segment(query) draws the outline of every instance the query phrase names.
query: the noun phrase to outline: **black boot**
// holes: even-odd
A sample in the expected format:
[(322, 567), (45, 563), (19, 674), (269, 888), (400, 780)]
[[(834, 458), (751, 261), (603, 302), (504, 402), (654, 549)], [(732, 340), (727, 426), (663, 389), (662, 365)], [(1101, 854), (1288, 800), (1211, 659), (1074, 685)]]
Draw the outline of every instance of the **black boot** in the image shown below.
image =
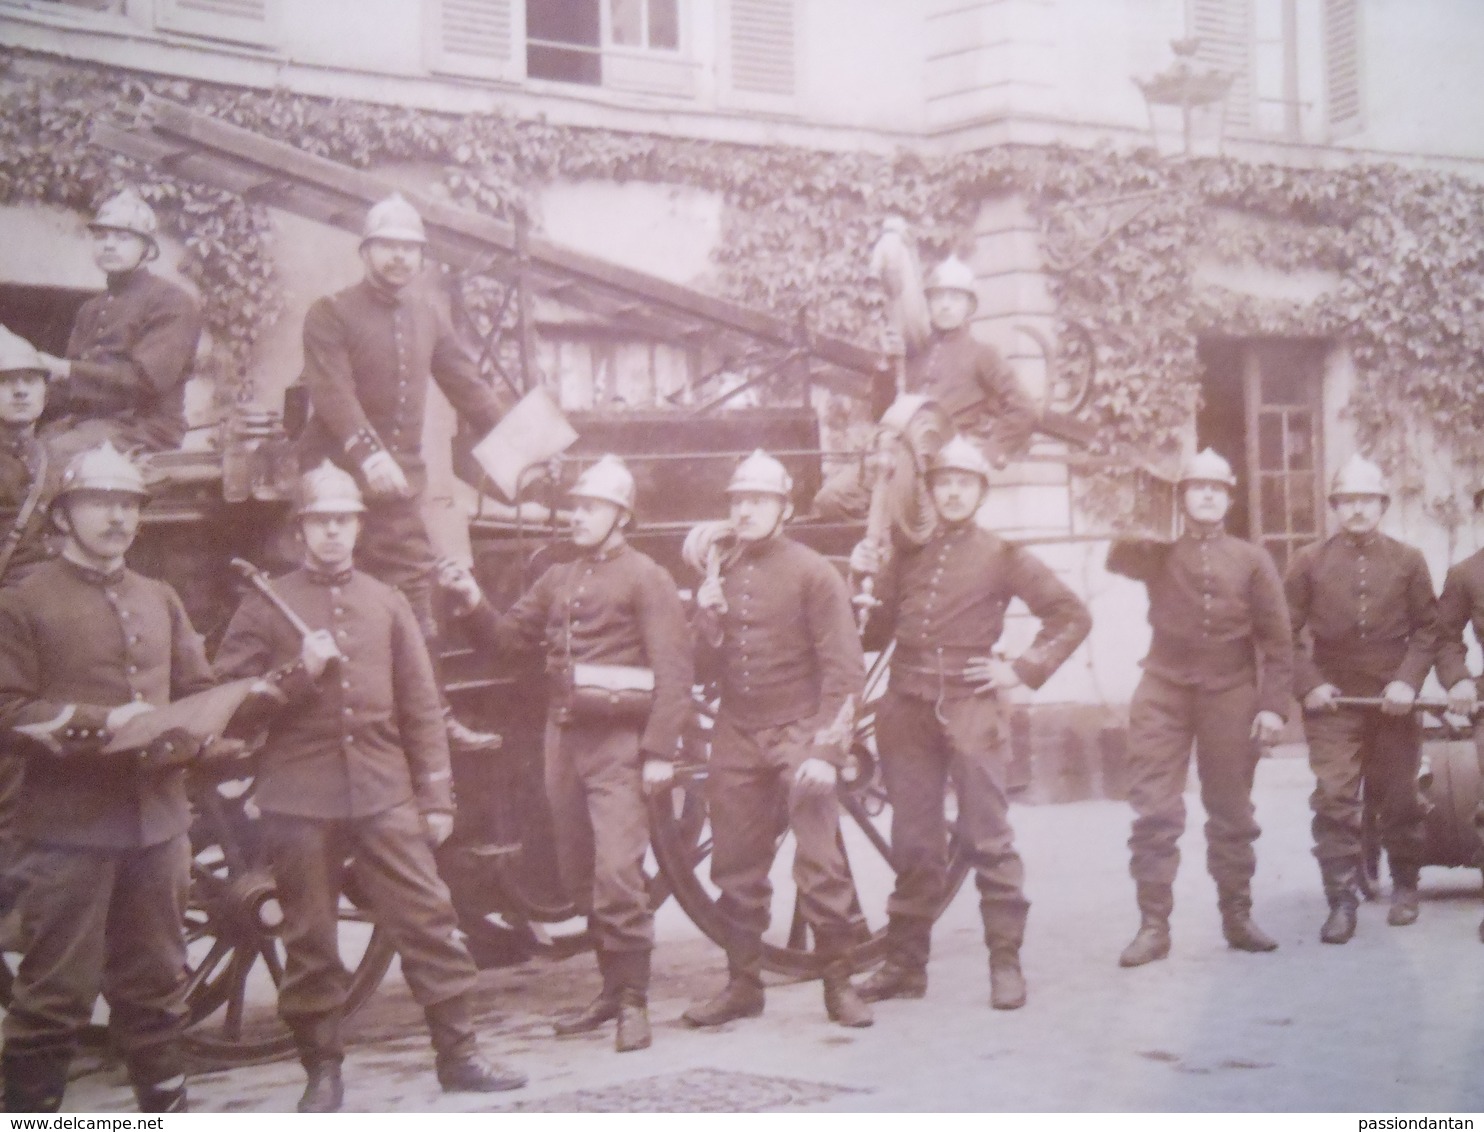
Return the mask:
[(926, 965), (930, 950), (931, 921), (915, 917), (889, 916), (886, 941), (887, 957), (885, 963), (860, 986), (859, 993), (864, 1002), (872, 1002), (895, 998), (918, 999), (925, 997), (927, 986)]
[(436, 1056), (436, 1074), (441, 1087), (448, 1092), (495, 1092), (522, 1088), (527, 1082), (526, 1075), (495, 1062), (488, 1062), (481, 1058), (476, 1034), (471, 1021), (467, 996), (461, 995), (425, 1007), (425, 1013)]
[(311, 1113), (335, 1112), (340, 1110), (344, 1097), (341, 1069), (344, 1052), (339, 1013), (326, 1015), (293, 1017), (286, 1020), (293, 1035), (296, 1049), (307, 1076), (306, 1084), (297, 1104), (297, 1111)]
[(1166, 958), (1171, 948), (1170, 917), (1173, 906), (1172, 886), (1148, 882), (1137, 882), (1137, 899), (1141, 914), (1141, 926), (1133, 939), (1119, 956), (1119, 965), (1128, 969)]
[(734, 936), (728, 955), (728, 983), (720, 993), (702, 1002), (693, 1004), (682, 1014), (682, 1021), (691, 1027), (707, 1028), (721, 1025), (734, 1020), (760, 1016), (763, 1012), (765, 1000), (762, 978), (762, 943), (760, 935)]
[(591, 1032), (619, 1016), (619, 989), (614, 976), (614, 962), (611, 954), (603, 951), (600, 946), (596, 953), (597, 962), (602, 978), (602, 987), (597, 995), (588, 1005), (578, 1012), (558, 1019), (553, 1025), (554, 1032), (559, 1036), (569, 1036)]
[(1025, 1005), (1027, 997), (1026, 985), (1020, 966), (1018, 949), (1000, 948), (990, 951), (989, 966), (991, 989), (991, 1005), (993, 1009), (1002, 1010), (1019, 1009)]
[(827, 1016), (833, 1023), (852, 1028), (870, 1027), (875, 1021), (871, 1010), (850, 981), (853, 970), (849, 929), (842, 931), (816, 930), (816, 951), (824, 966), (822, 974), (824, 1001)]
[(500, 734), (475, 730), (457, 718), (450, 708), (445, 715), (445, 728), (450, 749), (453, 753), (490, 753), (501, 748), (503, 740)]
[(1277, 949), (1278, 944), (1255, 924), (1251, 915), (1250, 885), (1246, 883), (1218, 886), (1218, 897), (1224, 936), (1230, 948), (1250, 952), (1269, 952)]
[(1393, 884), (1391, 900), (1387, 921), (1390, 926), (1407, 926), (1416, 922), (1419, 917), (1420, 909), (1418, 890), (1418, 868), (1401, 866), (1393, 862), (1392, 874)]
[(297, 1111), (304, 1113), (325, 1113), (338, 1112), (343, 1104), (344, 1095), (341, 1062), (337, 1060), (321, 1060), (304, 1062), (307, 1076), (306, 1084), (297, 1105)]
[(615, 983), (618, 989), (618, 1004), (615, 1048), (617, 1052), (628, 1052), (649, 1048), (653, 1039), (647, 1011), (647, 995), (650, 978), (651, 952), (643, 951), (615, 953), (611, 958)]
[(65, 1051), (53, 1051), (42, 1053), (23, 1053), (7, 1048), (0, 1059), (4, 1077), (4, 1104), (6, 1113), (55, 1113), (59, 1111), (64, 1097), (72, 1053)]
[(153, 1085), (135, 1087), (136, 1099), (140, 1113), (183, 1113), (189, 1111), (186, 1084), (184, 1075)]
[(1360, 870), (1357, 861), (1321, 861), (1322, 878), (1330, 911), (1321, 929), (1320, 940), (1328, 944), (1345, 944), (1353, 937), (1357, 926), (1358, 891)]

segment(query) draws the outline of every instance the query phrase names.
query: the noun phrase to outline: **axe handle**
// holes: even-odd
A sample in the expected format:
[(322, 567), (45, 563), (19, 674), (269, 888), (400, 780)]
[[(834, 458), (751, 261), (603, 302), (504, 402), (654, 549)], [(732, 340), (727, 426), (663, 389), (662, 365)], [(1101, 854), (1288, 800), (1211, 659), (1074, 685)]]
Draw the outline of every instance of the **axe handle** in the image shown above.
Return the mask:
[[(1334, 698), (1333, 703), (1342, 707), (1360, 707), (1379, 708), (1383, 706), (1384, 701), (1382, 697), (1340, 696)], [(1409, 710), (1414, 711), (1426, 711), (1445, 712), (1449, 709), (1446, 701), (1418, 699), (1411, 704)]]
[(246, 578), (283, 617), (304, 637), (310, 636), (314, 631), (282, 598), (272, 587), (265, 575), (257, 568), (250, 563), (240, 558), (233, 558), (230, 565)]

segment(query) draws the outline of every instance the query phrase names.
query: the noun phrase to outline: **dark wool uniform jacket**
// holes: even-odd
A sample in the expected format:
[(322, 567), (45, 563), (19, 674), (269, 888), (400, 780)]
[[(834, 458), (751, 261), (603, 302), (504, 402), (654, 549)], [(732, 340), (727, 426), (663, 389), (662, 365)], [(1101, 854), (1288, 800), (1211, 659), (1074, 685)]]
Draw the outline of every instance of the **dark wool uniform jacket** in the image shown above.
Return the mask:
[(1466, 663), (1467, 649), (1464, 637), (1465, 628), (1472, 622), (1476, 639), (1484, 643), (1484, 551), (1479, 551), (1449, 569), (1438, 605), (1438, 640), (1436, 664), (1439, 679), (1445, 689), (1449, 689), (1459, 682), (1471, 677)]
[(49, 458), (43, 459), (44, 442), (36, 438), (32, 431), (10, 432), (0, 430), (0, 547), (7, 543), (16, 521), (44, 464), (44, 478), (35, 508), (18, 537), (8, 565), (0, 574), (0, 585), (13, 585), (51, 557), (47, 541), (49, 531), (48, 508), (59, 484), (62, 470), (61, 461)]
[(1209, 535), (1188, 532), (1175, 541), (1122, 539), (1111, 544), (1106, 569), (1145, 584), (1149, 600), (1148, 617), (1153, 633), (1149, 654), (1142, 663), (1144, 670), (1180, 685), (1215, 692), (1253, 681), (1258, 686), (1258, 709), (1287, 717), (1294, 660), (1292, 635), (1281, 582), (1271, 557), (1260, 548), (1222, 532)]
[(866, 647), (879, 648), (894, 634), (898, 645), (893, 655), (890, 682), (893, 691), (925, 698), (958, 698), (976, 695), (975, 687), (962, 677), (968, 659), (988, 656), (1002, 634), (1006, 609), (1018, 597), (1041, 623), (1035, 641), (1011, 664), (1023, 683), (1038, 689), (1083, 641), (1091, 628), (1091, 617), (1082, 601), (1039, 559), (971, 522), (942, 526), (921, 549), (898, 549), (878, 580), (876, 595), (881, 602), (867, 628)]
[[(848, 697), (859, 707), (864, 681), (864, 659), (847, 588), (838, 570), (820, 554), (787, 538), (774, 536), (760, 543), (743, 544), (737, 559), (726, 567), (721, 580), (728, 610), (719, 616), (703, 609), (697, 616), (703, 671), (718, 673), (720, 685), (720, 716), (741, 730), (749, 731), (802, 721), (813, 731), (832, 725)], [(843, 758), (843, 753), (832, 749), (826, 757)]]
[(441, 303), (419, 282), (391, 296), (364, 281), (313, 303), (304, 322), (304, 381), (313, 412), (301, 442), (307, 467), (329, 457), (359, 476), (361, 462), (379, 451), (390, 451), (418, 491), (426, 479), (421, 450), (428, 381), (434, 379), (460, 416), (482, 434), (495, 425), (502, 412), (490, 386), (479, 376), (476, 364), (457, 337)]
[(473, 637), (495, 652), (513, 652), (545, 647), (549, 672), (564, 680), (570, 663), (596, 663), (646, 667), (654, 671), (654, 703), (638, 745), (646, 756), (673, 761), (682, 729), (689, 718), (693, 670), (691, 639), (678, 593), (672, 577), (650, 558), (626, 544), (616, 549), (552, 566), (503, 616), (483, 601), (466, 618)]
[(975, 338), (967, 324), (946, 334), (934, 331), (925, 347), (907, 358), (907, 390), (933, 398), (948, 416), (957, 431), (985, 439), (995, 455), (1014, 456), (1028, 445), (1037, 420), (1036, 409), (1006, 363), (992, 346)]
[[(414, 798), (421, 811), (452, 811), (450, 754), (431, 660), (411, 607), (400, 591), (356, 570), (330, 575), (302, 568), (272, 582), (277, 593), (311, 628), (330, 630), (344, 659), (333, 662), (313, 688), (283, 685), (290, 704), (274, 718), (258, 766), (255, 801), (263, 811), (320, 819), (360, 818), (375, 815)], [(234, 614), (215, 660), (221, 679), (264, 674), (299, 657), (301, 638), (284, 616), (259, 593), (250, 593)]]
[(185, 832), (191, 824), (182, 768), (145, 770), (135, 753), (101, 754), (109, 736), (103, 725), (110, 709), (134, 701), (160, 706), (210, 687), (214, 681), (201, 642), (173, 588), (124, 568), (106, 577), (61, 558), (42, 564), (16, 586), (0, 591), (0, 723), (9, 745), (20, 727), (30, 741), (20, 809), (21, 835), (48, 844), (107, 849), (137, 848), (158, 844)]
[(133, 423), (138, 433), (160, 448), (178, 447), (185, 432), (184, 387), (191, 373), (202, 328), (202, 318), (196, 300), (182, 288), (142, 269), (109, 278), (106, 292), (85, 302), (78, 313), (67, 348), (72, 373), (63, 385), (65, 410), (82, 416), (115, 418)]
[(1300, 699), (1317, 686), (1329, 682), (1348, 695), (1375, 696), (1392, 680), (1399, 680), (1419, 691), (1433, 663), (1438, 645), (1437, 603), (1426, 561), (1417, 549), (1376, 531), (1359, 541), (1342, 532), (1297, 552), (1284, 581), (1295, 633), (1307, 627), (1312, 637), (1312, 651), (1299, 646), (1294, 689)]

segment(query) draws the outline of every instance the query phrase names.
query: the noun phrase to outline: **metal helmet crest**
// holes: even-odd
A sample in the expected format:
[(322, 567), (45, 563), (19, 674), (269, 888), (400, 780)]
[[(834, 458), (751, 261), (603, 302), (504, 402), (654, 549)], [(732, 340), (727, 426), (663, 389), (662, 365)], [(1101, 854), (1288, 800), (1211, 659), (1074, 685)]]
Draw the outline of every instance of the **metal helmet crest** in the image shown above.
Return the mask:
[(631, 513), (635, 510), (636, 487), (634, 477), (622, 460), (611, 454), (606, 454), (582, 472), (568, 494), (572, 497), (598, 500), (611, 503)]
[(127, 493), (146, 499), (149, 494), (140, 467), (106, 440), (102, 445), (79, 453), (71, 459), (63, 473), (55, 499), (59, 500), (72, 493), (88, 490)]
[(48, 371), (42, 363), (39, 352), (30, 342), (1, 325), (0, 328), (0, 374), (33, 371), (44, 374)]
[(124, 189), (103, 202), (88, 225), (90, 229), (111, 229), (130, 232), (144, 239), (157, 250), (158, 221), (155, 212), (134, 189)]
[(742, 460), (736, 468), (726, 489), (728, 494), (747, 492), (777, 495), (787, 500), (791, 496), (794, 480), (782, 463), (770, 454), (759, 448)]
[(366, 509), (360, 489), (353, 476), (326, 459), (321, 464), (302, 475), (297, 486), (296, 514), (339, 514), (364, 513)]
[(956, 255), (950, 255), (933, 268), (923, 290), (928, 293), (944, 290), (954, 290), (964, 292), (977, 299), (976, 281), (973, 269)]
[(427, 239), (422, 219), (415, 208), (399, 193), (394, 193), (372, 206), (368, 213), (363, 228), (362, 243), (375, 239), (394, 240), (427, 244)]
[(942, 471), (963, 471), (979, 476), (987, 487), (991, 477), (991, 465), (977, 445), (961, 435), (956, 434), (941, 448), (931, 461), (928, 473), (929, 477)]
[(1330, 498), (1341, 495), (1373, 495), (1389, 500), (1390, 494), (1382, 469), (1374, 463), (1355, 453), (1336, 472), (1331, 482)]
[(1238, 481), (1229, 462), (1212, 448), (1208, 447), (1186, 458), (1180, 470), (1178, 481), (1181, 486), (1190, 482), (1208, 482), (1219, 483), (1233, 489)]

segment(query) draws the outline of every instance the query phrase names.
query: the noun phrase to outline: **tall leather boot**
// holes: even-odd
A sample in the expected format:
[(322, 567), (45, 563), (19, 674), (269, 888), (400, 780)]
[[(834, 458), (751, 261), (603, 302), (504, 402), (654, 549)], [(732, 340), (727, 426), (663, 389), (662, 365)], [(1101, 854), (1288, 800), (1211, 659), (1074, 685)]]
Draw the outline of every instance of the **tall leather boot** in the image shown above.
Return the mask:
[(297, 1110), (302, 1113), (326, 1113), (339, 1111), (343, 1103), (344, 1094), (342, 1074), (343, 1050), (339, 1015), (326, 1015), (311, 1018), (293, 1019), (289, 1024), (301, 1062), (306, 1072), (306, 1085), (297, 1103)]
[(653, 1039), (647, 1011), (647, 994), (650, 981), (651, 951), (618, 952), (612, 956), (615, 983), (618, 993), (617, 1025), (615, 1039), (616, 1052), (628, 1052), (649, 1048)]
[(135, 1084), (134, 1089), (140, 1113), (183, 1113), (189, 1111), (185, 1074), (179, 1074), (165, 1080), (147, 1084)]
[(554, 1032), (559, 1036), (568, 1036), (591, 1032), (619, 1016), (620, 1002), (620, 989), (615, 976), (615, 956), (599, 947), (596, 952), (597, 962), (602, 979), (602, 986), (598, 994), (586, 1007), (574, 1014), (560, 1018), (553, 1023)]
[(816, 951), (824, 966), (822, 976), (824, 1002), (827, 1016), (833, 1023), (852, 1028), (862, 1028), (872, 1026), (874, 1019), (872, 1012), (850, 980), (853, 970), (849, 929), (842, 931), (816, 931)]
[(931, 921), (918, 917), (891, 915), (888, 920), (885, 963), (860, 986), (859, 993), (864, 1002), (872, 1002), (895, 998), (922, 999), (927, 991), (927, 961), (930, 953)]
[(1133, 939), (1119, 956), (1119, 966), (1127, 968), (1137, 967), (1167, 957), (1171, 948), (1170, 917), (1173, 907), (1173, 891), (1170, 885), (1139, 881), (1136, 886), (1137, 900), (1141, 915), (1141, 926)]
[(1222, 918), (1223, 934), (1230, 948), (1250, 952), (1269, 952), (1277, 949), (1278, 944), (1258, 927), (1252, 919), (1251, 908), (1250, 882), (1218, 884), (1218, 903)]
[(1416, 922), (1420, 913), (1420, 903), (1418, 891), (1418, 868), (1414, 865), (1403, 865), (1392, 862), (1392, 879), (1393, 883), (1390, 907), (1388, 911), (1387, 921), (1390, 926), (1406, 926)]
[(691, 1027), (707, 1028), (721, 1025), (734, 1020), (760, 1016), (763, 1012), (765, 999), (762, 977), (762, 960), (763, 948), (761, 936), (748, 933), (734, 935), (728, 953), (728, 982), (720, 993), (702, 1002), (691, 1005), (682, 1015), (682, 1021)]
[(527, 1084), (527, 1075), (518, 1071), (481, 1057), (476, 1034), (471, 1021), (467, 996), (460, 995), (425, 1007), (425, 1014), (436, 1056), (436, 1074), (441, 1087), (447, 1092), (496, 1092), (521, 1088)]
[(1018, 948), (999, 947), (990, 950), (989, 969), (991, 989), (991, 1007), (997, 1010), (1014, 1010), (1024, 1006), (1027, 999), (1027, 988), (1020, 965)]
[(6, 1048), (0, 1058), (0, 1066), (4, 1075), (4, 1104), (6, 1113), (55, 1113), (59, 1111), (64, 1097), (71, 1058), (70, 1051), (24, 1052)]
[(1346, 859), (1321, 861), (1321, 870), (1325, 892), (1330, 911), (1320, 931), (1320, 941), (1330, 944), (1345, 944), (1352, 938), (1356, 930), (1359, 889), (1360, 866), (1358, 861)]

